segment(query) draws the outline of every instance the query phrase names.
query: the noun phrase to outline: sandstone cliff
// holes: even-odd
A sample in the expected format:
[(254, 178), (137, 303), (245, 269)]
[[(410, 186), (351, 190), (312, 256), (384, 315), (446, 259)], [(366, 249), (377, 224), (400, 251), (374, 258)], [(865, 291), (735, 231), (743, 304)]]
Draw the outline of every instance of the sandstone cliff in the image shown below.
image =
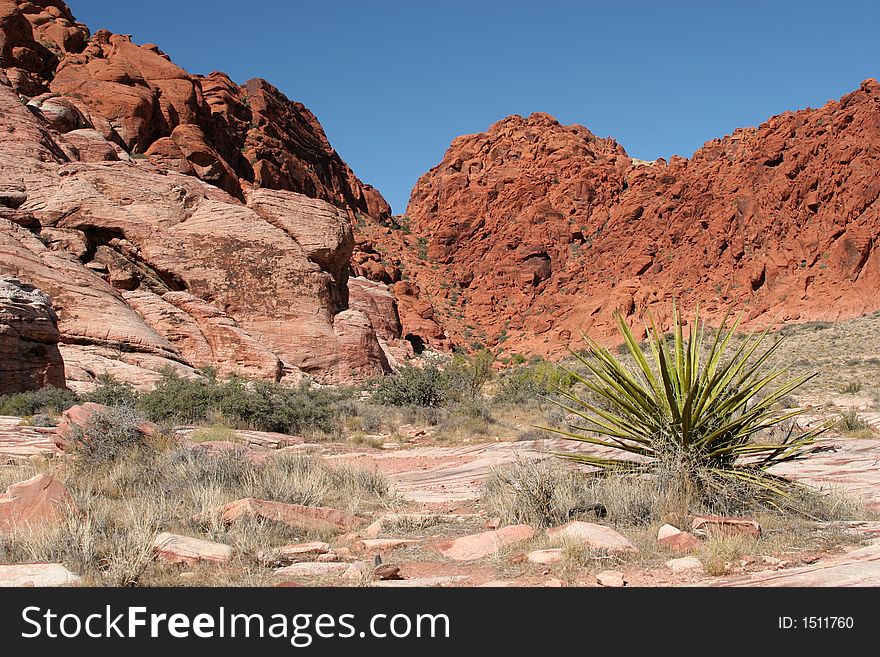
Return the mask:
[[(675, 297), (690, 311), (698, 304), (715, 320), (731, 307), (744, 310), (747, 324), (758, 327), (789, 321), (836, 320), (880, 309), (880, 84), (868, 79), (855, 91), (821, 108), (781, 114), (760, 125), (708, 142), (689, 159), (634, 161), (616, 141), (596, 137), (581, 125), (563, 126), (547, 114), (509, 117), (491, 126), (487, 132), (455, 139), (440, 164), (421, 177), (413, 191), (407, 213), (411, 229), (408, 267), (440, 311), (434, 316), (459, 342), (482, 341), (514, 351), (557, 353), (566, 345), (578, 345), (580, 329), (598, 337), (611, 335), (613, 310), (620, 310), (637, 329), (648, 312), (664, 320)], [(422, 244), (423, 258), (413, 257), (417, 240)]]
[(349, 263), (355, 247), (352, 221), (387, 222), (389, 207), (375, 189), (360, 182), (329, 144), (315, 116), (261, 79), (238, 86), (224, 75), (192, 76), (177, 66), (153, 44), (135, 45), (129, 36), (90, 31), (75, 21), (65, 3), (54, 0), (0, 0), (0, 274), (15, 276), (49, 293), (57, 311), (61, 349), (73, 387), (87, 387), (103, 372), (146, 388), (158, 380), (160, 370), (169, 367), (186, 377), (208, 364), (218, 366), (222, 375), (239, 374), (295, 382), (307, 374), (324, 383), (352, 381), (389, 370), (389, 356), (400, 334), (378, 338), (367, 314), (349, 307)]

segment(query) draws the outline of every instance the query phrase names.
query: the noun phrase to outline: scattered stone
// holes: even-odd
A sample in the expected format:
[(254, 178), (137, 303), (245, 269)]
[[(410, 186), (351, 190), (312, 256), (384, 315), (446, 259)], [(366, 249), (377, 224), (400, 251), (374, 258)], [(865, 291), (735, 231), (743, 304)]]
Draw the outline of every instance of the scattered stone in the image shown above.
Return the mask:
[(356, 584), (360, 584), (369, 581), (372, 577), (374, 570), (374, 566), (365, 561), (357, 561), (347, 566), (342, 576), (346, 580)]
[(404, 547), (410, 545), (418, 544), (420, 541), (416, 539), (390, 538), (384, 539), (364, 539), (354, 544), (352, 548), (357, 551), (369, 553), (390, 551), (400, 547)]
[(323, 563), (337, 562), (341, 560), (335, 552), (329, 552), (324, 554), (319, 554), (315, 559), (316, 562)]
[(607, 526), (594, 523), (579, 521), (573, 521), (564, 525), (551, 528), (547, 530), (547, 534), (556, 539), (571, 539), (579, 541), (589, 548), (611, 552), (637, 552), (638, 550), (628, 539), (615, 530)]
[(348, 532), (339, 536), (335, 539), (338, 544), (347, 545), (353, 544), (355, 542), (361, 540), (362, 536), (360, 532)]
[(471, 521), (479, 518), (481, 514), (469, 513), (449, 513), (440, 515), (436, 513), (390, 513), (382, 516), (370, 524), (360, 532), (363, 537), (370, 538), (376, 538), (383, 532), (401, 525), (422, 526), (440, 523), (459, 523)]
[(371, 523), (361, 531), (361, 535), (370, 538), (374, 538), (378, 536), (383, 531), (384, 525), (382, 518), (376, 520)]
[(329, 507), (307, 506), (253, 498), (245, 498), (226, 505), (212, 512), (195, 516), (195, 520), (204, 522), (214, 515), (219, 516), (224, 524), (231, 524), (243, 517), (251, 517), (274, 521), (293, 527), (304, 527), (321, 530), (346, 530), (360, 523), (360, 519), (344, 512)]
[(476, 560), (492, 554), (505, 547), (533, 538), (534, 532), (530, 525), (519, 524), (505, 527), (438, 543), (434, 546), (447, 558), (461, 561)]
[(400, 580), (375, 581), (370, 586), (381, 587), (444, 587), (469, 579), (469, 577), (464, 575), (458, 575), (456, 576), (440, 576)]
[(690, 552), (701, 545), (700, 539), (689, 532), (684, 532), (669, 524), (665, 524), (658, 530), (658, 542), (665, 547), (669, 548), (677, 552)]
[(564, 581), (560, 579), (556, 578), (550, 578), (545, 581), (542, 585), (543, 587), (556, 588), (562, 588), (567, 586)]
[(0, 497), (0, 530), (16, 528), (34, 527), (58, 521), (67, 515), (76, 511), (76, 506), (71, 496), (62, 483), (45, 473), (41, 473), (25, 481), (10, 485)]
[(691, 556), (672, 559), (665, 562), (666, 567), (674, 572), (678, 573), (699, 570), (703, 570), (703, 564), (698, 558)]
[(200, 561), (222, 563), (230, 561), (234, 553), (234, 548), (228, 545), (186, 536), (163, 532), (156, 536), (153, 542), (153, 549), (156, 555), (160, 560), (176, 564), (194, 564)]
[(346, 571), (349, 567), (347, 563), (331, 562), (301, 562), (292, 564), (275, 570), (276, 575), (298, 577), (321, 576)]
[(760, 537), (762, 531), (760, 525), (751, 519), (720, 516), (696, 516), (692, 522), (692, 528), (695, 533), (702, 535), (707, 535), (713, 532), (718, 532), (728, 535), (748, 535), (756, 538)]
[(400, 567), (392, 564), (380, 564), (374, 568), (373, 577), (379, 580), (395, 580), (404, 579), (399, 575)]
[(609, 570), (598, 573), (596, 576), (597, 581), (601, 586), (609, 588), (620, 588), (625, 586), (627, 582), (623, 573), (615, 570)]
[(520, 585), (518, 583), (504, 580), (492, 580), (479, 585), (477, 586), (483, 588), (495, 587), (502, 588), (514, 587), (518, 587)]
[(781, 587), (880, 587), (880, 544), (874, 544), (844, 554), (836, 555), (823, 559), (813, 564), (780, 570), (764, 570), (724, 579), (717, 579), (702, 584), (712, 586)]
[(258, 553), (257, 557), (259, 562), (270, 567), (278, 567), (286, 565), (294, 561), (302, 555), (313, 554), (321, 556), (329, 552), (330, 548), (329, 544), (322, 542), (311, 542), (305, 543), (287, 545)]
[(552, 548), (548, 549), (536, 550), (528, 553), (527, 557), (528, 561), (538, 564), (549, 564), (561, 561), (564, 557), (564, 550), (560, 548)]
[(80, 581), (80, 577), (67, 569), (62, 563), (39, 563), (37, 564), (24, 564), (0, 565), (0, 587), (45, 587), (68, 586)]

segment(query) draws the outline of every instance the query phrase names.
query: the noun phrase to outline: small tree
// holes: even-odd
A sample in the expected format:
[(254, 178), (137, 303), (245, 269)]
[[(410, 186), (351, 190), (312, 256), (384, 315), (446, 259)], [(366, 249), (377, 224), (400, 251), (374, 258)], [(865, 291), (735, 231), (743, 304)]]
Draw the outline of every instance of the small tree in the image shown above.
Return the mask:
[(493, 365), (495, 358), (491, 351), (482, 349), (469, 356), (457, 355), (446, 369), (449, 382), (450, 393), (464, 401), (473, 403), (480, 400), (482, 390), (486, 383), (493, 378)]

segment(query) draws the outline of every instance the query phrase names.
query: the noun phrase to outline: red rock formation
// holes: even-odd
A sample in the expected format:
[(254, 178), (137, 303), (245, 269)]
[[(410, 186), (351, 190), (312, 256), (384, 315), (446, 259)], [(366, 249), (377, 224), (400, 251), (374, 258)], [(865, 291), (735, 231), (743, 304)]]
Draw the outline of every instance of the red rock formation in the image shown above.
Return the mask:
[(782, 114), (761, 125), (709, 142), (692, 157), (646, 163), (631, 159), (615, 141), (597, 138), (581, 126), (563, 126), (546, 114), (508, 118), (493, 125), (488, 132), (455, 139), (441, 163), (417, 181), (408, 209), (413, 236), (424, 244), (427, 263), (409, 252), (404, 265), (434, 302), (434, 319), (451, 331), (456, 341), (467, 343), (469, 335), (511, 351), (558, 352), (563, 345), (576, 343), (580, 329), (599, 337), (611, 334), (613, 310), (620, 310), (637, 329), (648, 312), (665, 321), (674, 297), (689, 311), (699, 302), (708, 316), (718, 319), (730, 306), (746, 310), (746, 321), (756, 327), (788, 321), (834, 320), (880, 309), (880, 251), (877, 247), (880, 224), (880, 84), (868, 79), (859, 89), (824, 107)]
[(38, 289), (14, 278), (0, 277), (0, 395), (38, 389), (48, 385), (63, 388), (65, 384), (63, 360), (58, 348), (59, 334), (57, 326), (57, 316), (48, 297)]
[(104, 372), (141, 387), (151, 387), (168, 365), (185, 377), (194, 375), (194, 367), (218, 366), (220, 372), (296, 382), (306, 373), (323, 382), (351, 381), (389, 370), (389, 364), (368, 317), (348, 307), (347, 277), (354, 244), (350, 220), (367, 216), (380, 223), (391, 214), (380, 194), (360, 181), (333, 150), (315, 116), (264, 81), (254, 80), (240, 87), (223, 75), (193, 76), (177, 66), (153, 44), (135, 45), (128, 36), (101, 30), (88, 39), (88, 29), (76, 23), (61, 0), (1, 0), (0, 5), (0, 163), (0, 273), (17, 276), (46, 290), (58, 309), (61, 349), (73, 388), (86, 389)]
[(289, 101), (280, 91), (262, 79), (253, 79), (240, 86), (221, 73), (195, 77), (173, 63), (155, 44), (134, 44), (129, 36), (99, 30), (89, 39), (89, 28), (77, 23), (64, 3), (56, 0), (1, 0), (0, 5), (0, 66), (17, 92), (36, 98), (32, 106), (61, 132), (90, 126), (130, 153), (145, 153), (161, 167), (196, 176), (236, 196), (241, 196), (241, 183), (292, 191), (328, 201), (355, 216), (360, 214), (384, 221), (390, 217), (390, 208), (376, 189), (361, 182), (330, 146), (318, 119), (301, 104)]

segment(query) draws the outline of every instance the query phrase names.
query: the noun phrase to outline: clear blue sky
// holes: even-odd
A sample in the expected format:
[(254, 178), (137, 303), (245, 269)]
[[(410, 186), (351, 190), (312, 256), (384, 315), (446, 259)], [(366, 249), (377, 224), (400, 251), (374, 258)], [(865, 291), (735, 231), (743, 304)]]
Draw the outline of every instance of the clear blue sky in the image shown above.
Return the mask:
[(856, 88), (862, 79), (880, 76), (880, 1), (637, 1), (401, 0), (267, 0), (246, 2), (231, 0), (67, 0), (77, 18), (92, 28), (132, 34), (136, 43), (155, 42), (177, 63), (195, 74), (223, 70), (238, 82), (262, 76), (316, 113), (334, 147), (362, 179), (378, 187), (399, 214), (404, 211), (414, 181), (439, 161), (454, 136), (482, 131), (506, 115), (548, 111), (564, 123), (581, 123), (600, 136), (613, 136), (635, 157), (646, 159), (691, 154), (706, 141), (790, 109), (819, 106)]

